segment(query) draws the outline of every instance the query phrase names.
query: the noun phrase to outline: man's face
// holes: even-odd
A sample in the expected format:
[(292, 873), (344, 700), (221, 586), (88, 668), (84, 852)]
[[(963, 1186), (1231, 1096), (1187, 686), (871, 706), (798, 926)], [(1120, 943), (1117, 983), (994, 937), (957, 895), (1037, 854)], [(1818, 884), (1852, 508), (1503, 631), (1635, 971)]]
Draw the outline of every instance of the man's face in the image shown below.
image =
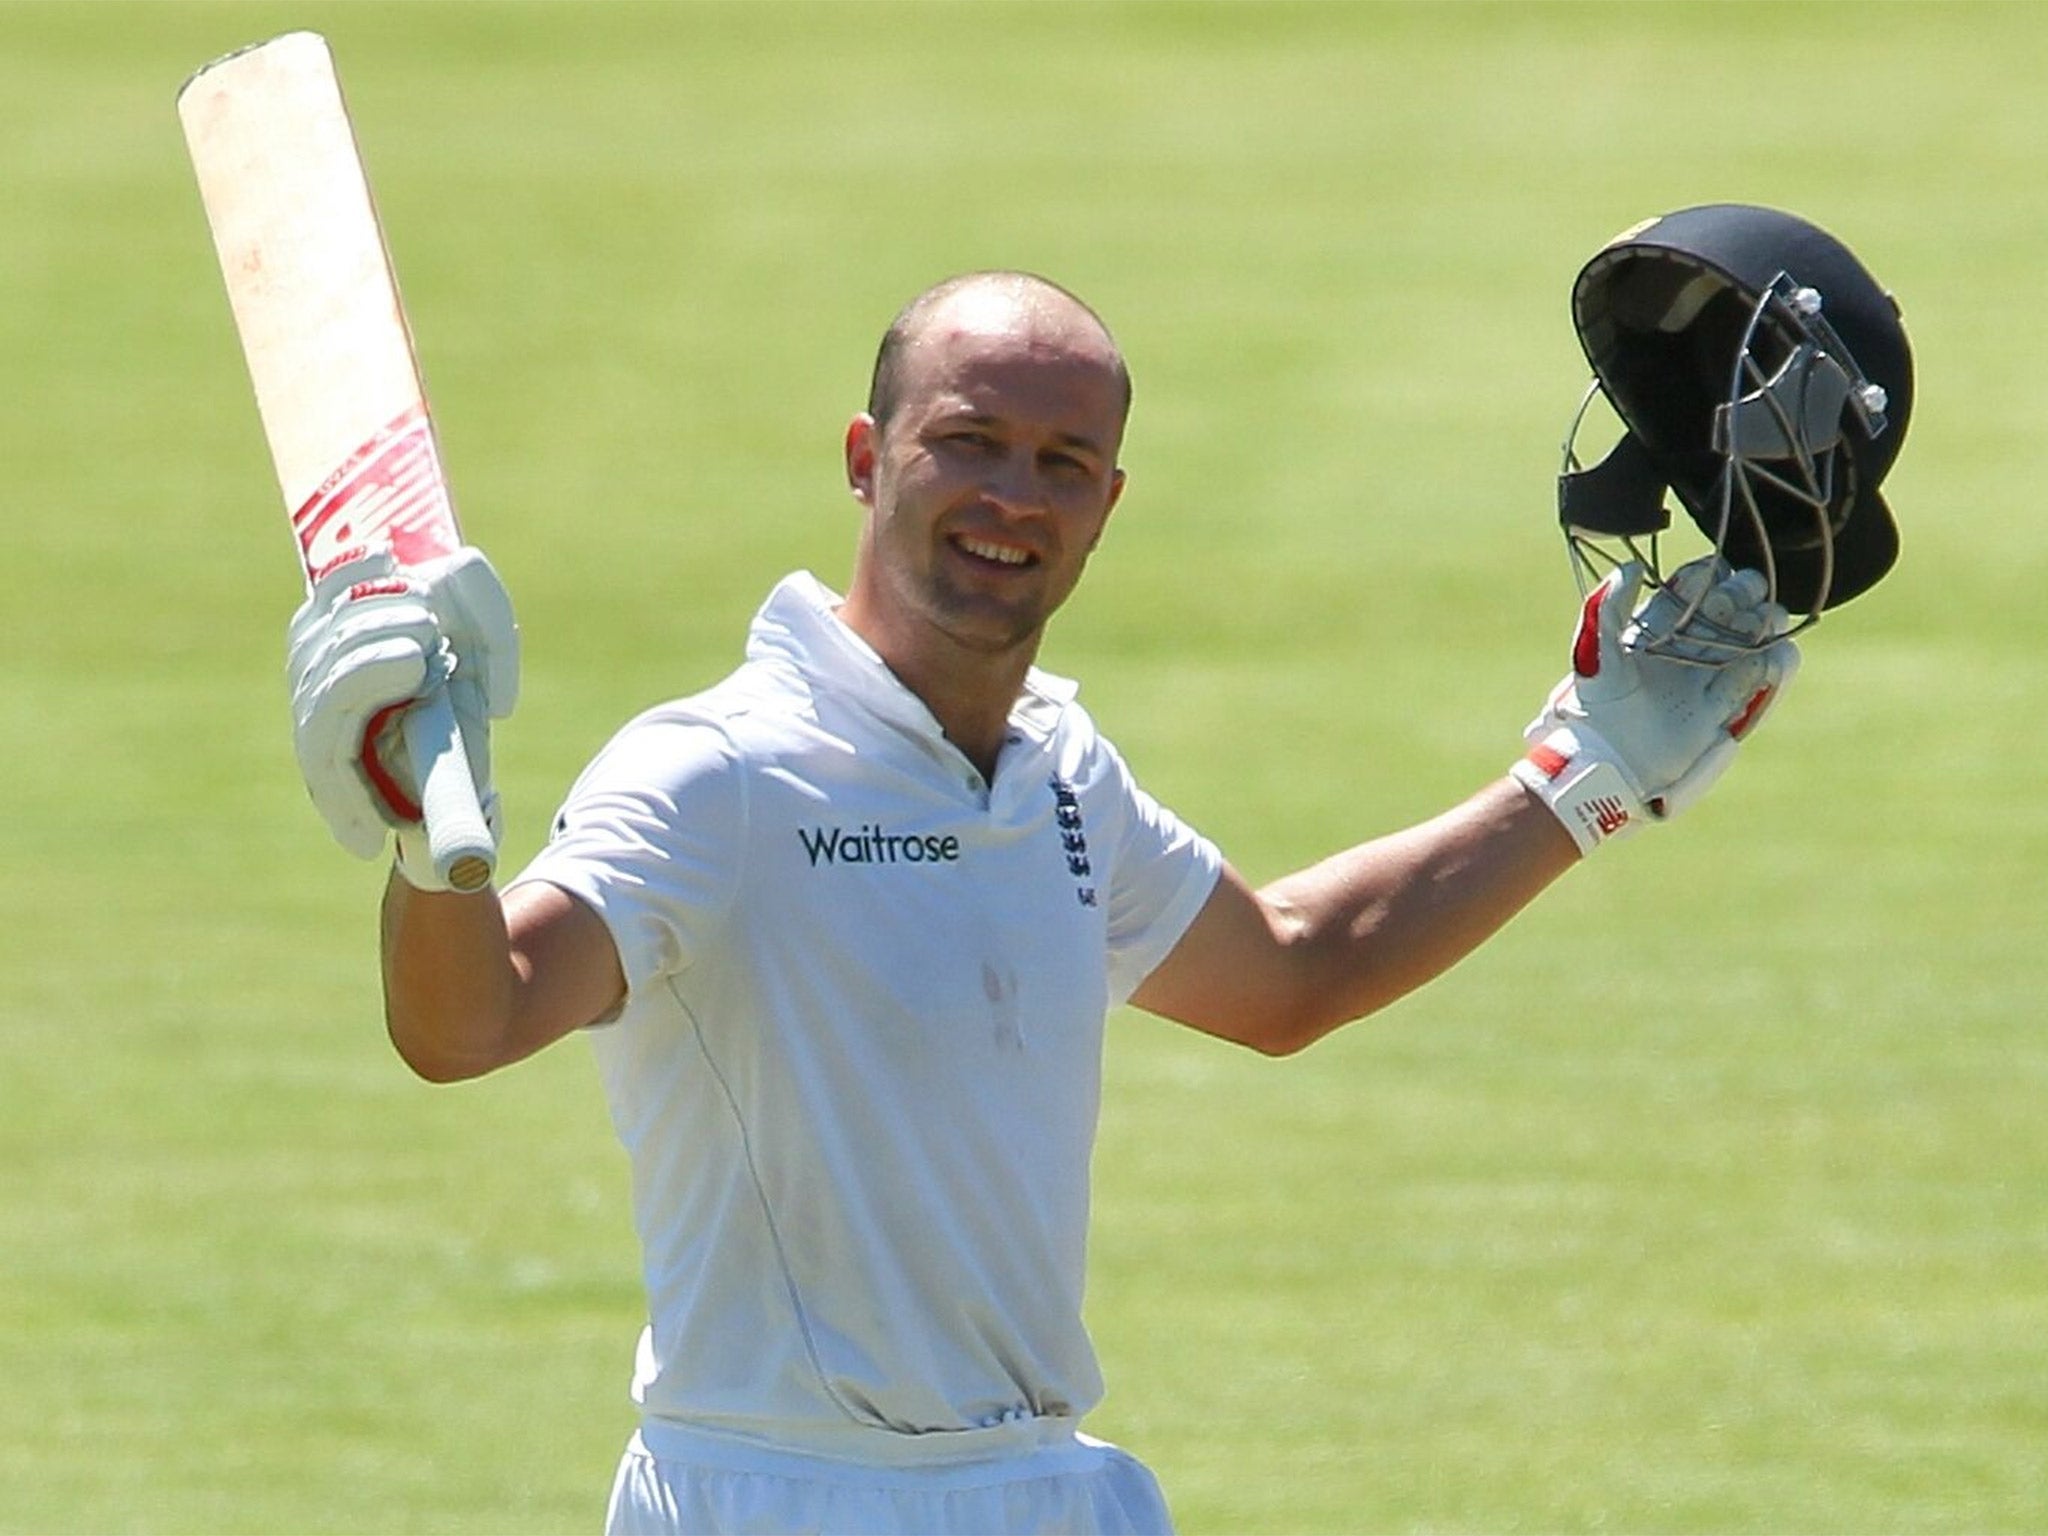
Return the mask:
[(934, 318), (904, 360), (898, 404), (885, 427), (857, 416), (846, 435), (849, 482), (868, 513), (847, 610), (848, 620), (894, 661), (906, 646), (926, 648), (939, 639), (984, 655), (1036, 648), (1046, 621), (1073, 590), (1123, 485), (1117, 462), (1126, 398), (1107, 338), (1079, 316), (1019, 308), (996, 297), (969, 294)]

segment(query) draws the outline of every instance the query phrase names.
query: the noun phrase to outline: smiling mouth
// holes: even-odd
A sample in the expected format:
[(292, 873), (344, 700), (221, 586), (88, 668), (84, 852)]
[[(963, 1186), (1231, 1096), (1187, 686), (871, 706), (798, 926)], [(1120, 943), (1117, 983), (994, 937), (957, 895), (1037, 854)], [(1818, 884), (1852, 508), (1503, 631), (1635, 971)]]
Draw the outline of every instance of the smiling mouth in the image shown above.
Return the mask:
[(963, 535), (956, 535), (953, 541), (956, 547), (975, 558), (1009, 567), (1023, 567), (1036, 563), (1036, 556), (1026, 550), (1012, 546), (990, 542)]

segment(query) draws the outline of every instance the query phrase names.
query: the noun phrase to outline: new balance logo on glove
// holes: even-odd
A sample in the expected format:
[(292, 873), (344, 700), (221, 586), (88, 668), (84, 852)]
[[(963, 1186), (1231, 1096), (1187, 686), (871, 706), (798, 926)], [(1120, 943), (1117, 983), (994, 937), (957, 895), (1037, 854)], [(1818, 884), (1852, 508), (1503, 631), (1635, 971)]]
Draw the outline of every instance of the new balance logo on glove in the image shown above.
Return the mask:
[(1602, 838), (1610, 836), (1623, 829), (1630, 820), (1630, 812), (1618, 797), (1596, 797), (1587, 803), (1586, 809), (1591, 812), (1597, 831)]
[(1536, 742), (1511, 771), (1512, 776), (1537, 793), (1566, 827), (1584, 855), (1608, 839), (1633, 830), (1641, 821), (1637, 813), (1646, 808), (1617, 762), (1611, 760), (1611, 747), (1583, 728), (1560, 727)]

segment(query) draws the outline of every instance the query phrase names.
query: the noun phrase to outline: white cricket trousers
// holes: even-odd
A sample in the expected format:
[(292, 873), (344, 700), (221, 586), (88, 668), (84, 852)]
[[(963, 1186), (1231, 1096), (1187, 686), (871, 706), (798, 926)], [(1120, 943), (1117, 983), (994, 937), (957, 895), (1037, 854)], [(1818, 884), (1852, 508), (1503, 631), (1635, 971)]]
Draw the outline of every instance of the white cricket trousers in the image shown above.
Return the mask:
[(620, 1462), (607, 1516), (606, 1536), (1172, 1536), (1171, 1518), (1152, 1472), (1128, 1453), (1062, 1425), (1033, 1444), (985, 1459), (918, 1465), (868, 1465), (776, 1449), (665, 1423), (649, 1423), (633, 1436)]

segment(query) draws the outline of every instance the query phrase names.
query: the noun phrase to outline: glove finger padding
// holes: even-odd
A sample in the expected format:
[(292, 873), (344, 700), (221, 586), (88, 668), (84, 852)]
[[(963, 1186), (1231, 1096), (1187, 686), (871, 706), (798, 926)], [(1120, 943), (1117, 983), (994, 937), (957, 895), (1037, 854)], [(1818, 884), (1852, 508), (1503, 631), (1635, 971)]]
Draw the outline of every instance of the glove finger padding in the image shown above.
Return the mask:
[(1686, 565), (1639, 603), (1644, 572), (1633, 560), (1616, 569), (1585, 601), (1573, 642), (1572, 667), (1524, 734), (1532, 749), (1512, 772), (1558, 815), (1584, 852), (1646, 819), (1667, 819), (1698, 799), (1726, 769), (1740, 740), (1754, 729), (1796, 672), (1799, 652), (1788, 638), (1756, 650), (1759, 643), (1790, 628), (1785, 610), (1769, 600), (1766, 581), (1710, 556)]
[(386, 829), (402, 818), (363, 766), (367, 734), (381, 715), (423, 692), (439, 676), (441, 641), (435, 618), (381, 550), (325, 572), (288, 626), (288, 665), (296, 756), (312, 799), (338, 841), (358, 857), (373, 858), (382, 850)]
[(1624, 637), (1633, 618), (1646, 570), (1640, 562), (1630, 561), (1618, 567), (1587, 597), (1573, 642), (1572, 661), (1578, 695), (1587, 705), (1618, 699), (1636, 691), (1640, 680), (1628, 663)]
[(1789, 614), (1769, 599), (1767, 579), (1751, 569), (1733, 570), (1716, 555), (1689, 562), (1653, 592), (1641, 608), (1626, 636), (1629, 645), (1646, 652), (1657, 650), (1674, 657), (1710, 665), (1728, 662), (1790, 628)]
[(402, 639), (383, 645), (359, 647), (293, 701), (298, 723), (294, 737), (295, 753), (313, 801), (342, 845), (361, 858), (376, 857), (388, 827), (397, 823), (399, 815), (374, 789), (363, 767), (365, 734), (379, 714), (392, 709), (392, 701), (417, 696), (427, 674), (427, 661), (417, 644)]
[(508, 596), (482, 552), (466, 548), (437, 561), (403, 571), (385, 550), (371, 551), (325, 571), (289, 625), (288, 641), (296, 751), (310, 794), (339, 842), (359, 857), (376, 858), (390, 829), (417, 824), (418, 780), (404, 745), (401, 721), (407, 705), (446, 683), (480, 797), (491, 803), (488, 721), (510, 713), (518, 694), (518, 639)]
[(1745, 568), (1711, 586), (1701, 604), (1700, 615), (1708, 624), (1726, 629), (1752, 643), (1763, 638), (1770, 628), (1767, 581), (1761, 573)]
[(421, 583), (453, 656), (453, 677), (465, 680), (475, 688), (476, 698), (487, 718), (504, 719), (516, 708), (520, 685), (520, 643), (509, 593), (481, 549), (466, 546), (450, 555), (418, 567), (412, 576)]

